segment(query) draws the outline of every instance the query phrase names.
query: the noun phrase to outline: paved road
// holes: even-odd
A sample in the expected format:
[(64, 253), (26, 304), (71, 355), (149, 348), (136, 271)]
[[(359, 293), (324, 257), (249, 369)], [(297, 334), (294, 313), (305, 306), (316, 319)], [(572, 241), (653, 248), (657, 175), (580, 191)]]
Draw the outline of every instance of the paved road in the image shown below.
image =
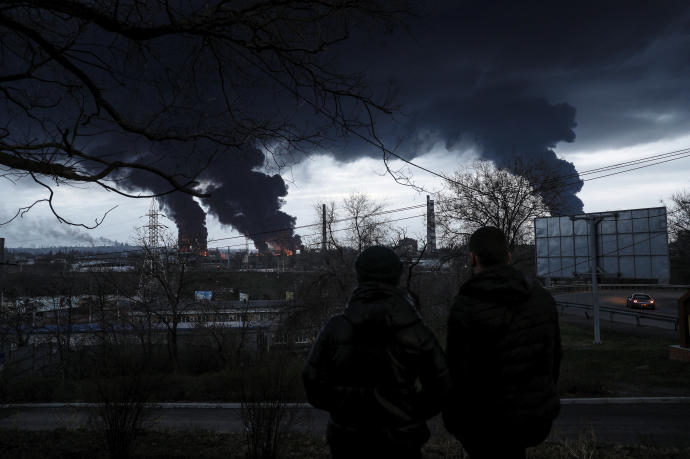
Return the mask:
[[(630, 400), (626, 403), (602, 403), (602, 399), (587, 400), (564, 399), (561, 413), (553, 428), (552, 439), (575, 439), (586, 430), (594, 431), (597, 441), (627, 444), (653, 443), (663, 445), (690, 446), (690, 399), (681, 399), (642, 399)], [(233, 404), (226, 404), (221, 407), (205, 406), (198, 404), (173, 404), (172, 407), (148, 410), (147, 428), (166, 430), (202, 429), (223, 432), (238, 432), (243, 428), (238, 407)], [(89, 427), (93, 421), (88, 407), (29, 406), (0, 408), (0, 428), (15, 428), (23, 430), (48, 430), (58, 428), (68, 428)], [(299, 407), (291, 410), (293, 418), (291, 424), (294, 429), (313, 432), (323, 432), (328, 418), (324, 412), (310, 408)], [(447, 435), (443, 429), (439, 417), (432, 421), (433, 436)]]
[[(685, 292), (673, 291), (651, 291), (647, 292), (656, 299), (657, 305), (655, 310), (650, 310), (631, 309), (626, 307), (626, 298), (631, 292), (624, 290), (599, 290), (599, 303), (601, 307), (616, 309), (623, 311), (658, 314), (672, 319), (671, 321), (665, 320), (656, 320), (649, 318), (639, 319), (632, 316), (620, 314), (601, 313), (601, 320), (636, 325), (642, 325), (671, 330), (676, 330), (676, 320), (678, 316), (677, 300)], [(592, 292), (578, 292), (576, 293), (565, 293), (553, 295), (557, 301), (576, 303), (588, 305), (592, 305)], [(572, 316), (585, 316), (585, 310), (570, 308), (564, 308), (563, 312)], [(587, 311), (587, 317), (591, 317), (591, 311)]]
[[(686, 292), (680, 291), (672, 291), (668, 290), (664, 291), (647, 291), (642, 293), (647, 293), (656, 299), (656, 309), (651, 311), (652, 312), (670, 316), (677, 317), (678, 311), (677, 300)], [(599, 289), (599, 304), (603, 307), (611, 307), (618, 308), (630, 311), (626, 306), (626, 298), (633, 291), (621, 290), (607, 290)], [(576, 292), (574, 293), (564, 293), (553, 295), (557, 300), (592, 305), (592, 296), (591, 292)], [(632, 311), (639, 311), (639, 309), (632, 309)]]

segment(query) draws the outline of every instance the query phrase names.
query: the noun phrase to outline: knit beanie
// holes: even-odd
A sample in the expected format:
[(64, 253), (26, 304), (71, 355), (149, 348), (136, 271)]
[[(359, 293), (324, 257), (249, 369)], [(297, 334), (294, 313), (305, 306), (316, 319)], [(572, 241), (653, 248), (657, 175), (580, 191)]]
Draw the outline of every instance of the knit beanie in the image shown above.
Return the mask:
[(355, 262), (355, 268), (359, 282), (373, 281), (396, 285), (402, 273), (403, 264), (397, 254), (392, 250), (386, 247), (380, 246), (373, 246), (366, 249), (360, 253)]

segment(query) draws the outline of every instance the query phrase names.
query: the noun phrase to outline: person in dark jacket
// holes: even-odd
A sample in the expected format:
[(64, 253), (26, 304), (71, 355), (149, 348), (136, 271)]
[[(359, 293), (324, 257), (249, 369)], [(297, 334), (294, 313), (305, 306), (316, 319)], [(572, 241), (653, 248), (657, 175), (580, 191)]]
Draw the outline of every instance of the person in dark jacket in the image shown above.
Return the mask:
[(355, 264), (359, 285), (353, 293), (344, 312), (331, 318), (318, 335), (303, 372), (303, 381), (308, 401), (315, 407), (330, 412), (327, 437), (332, 458), (421, 458), (421, 446), (430, 438), (426, 420), (439, 413), (451, 383), (443, 352), (434, 334), (423, 322), (410, 295), (396, 287), (402, 272), (402, 265), (398, 256), (388, 248), (375, 246), (362, 251)]
[(548, 435), (560, 408), (557, 386), (562, 352), (557, 310), (554, 299), (548, 291), (530, 281), (510, 264), (510, 256), (503, 231), (493, 227), (482, 227), (472, 234), (469, 242), (470, 262), (474, 272), (472, 277), (462, 285), (449, 314), (446, 353), (453, 386), (449, 400), (443, 411), (444, 422), (448, 431), (458, 438), (471, 458), (525, 458), (525, 448), (541, 443)]

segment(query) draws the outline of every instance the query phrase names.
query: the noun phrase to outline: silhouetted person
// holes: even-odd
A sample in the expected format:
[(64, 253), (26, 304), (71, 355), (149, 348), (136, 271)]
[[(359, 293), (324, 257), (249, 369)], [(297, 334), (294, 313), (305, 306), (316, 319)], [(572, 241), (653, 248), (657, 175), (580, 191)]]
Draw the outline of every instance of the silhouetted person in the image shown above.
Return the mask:
[(526, 447), (537, 445), (547, 437), (560, 408), (557, 386), (561, 355), (561, 345), (557, 311), (554, 299), (548, 291), (530, 281), (510, 264), (510, 255), (503, 232), (495, 227), (482, 227), (472, 234), (469, 241), (470, 262), (474, 275), (462, 285), (449, 314), (447, 342), (447, 360), (453, 384), (449, 401), (442, 413), (447, 430), (457, 437), (472, 459), (486, 458), (503, 459), (524, 458)]
[(423, 322), (411, 297), (396, 286), (402, 272), (402, 264), (398, 256), (388, 248), (377, 246), (363, 250), (355, 264), (359, 285), (353, 293), (343, 314), (335, 315), (322, 329), (312, 349), (303, 373), (304, 385), (309, 403), (330, 413), (327, 438), (333, 458), (421, 458), (421, 446), (430, 438), (426, 420), (439, 413), (450, 385), (450, 381), (443, 352), (435, 336)]

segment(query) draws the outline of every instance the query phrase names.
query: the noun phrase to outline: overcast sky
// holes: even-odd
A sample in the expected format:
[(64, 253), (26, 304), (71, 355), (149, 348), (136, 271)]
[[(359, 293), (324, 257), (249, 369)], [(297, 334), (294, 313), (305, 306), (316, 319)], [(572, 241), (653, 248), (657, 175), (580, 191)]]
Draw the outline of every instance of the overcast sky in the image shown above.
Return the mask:
[[(450, 2), (432, 2), (408, 27), (393, 34), (361, 34), (331, 52), (339, 67), (364, 73), (373, 91), (392, 88), (399, 111), (391, 118), (381, 119), (378, 127), (381, 137), (401, 155), (430, 170), (448, 173), (478, 158), (504, 164), (514, 155), (545, 157), (566, 174), (573, 168), (582, 171), (690, 147), (690, 84), (690, 7), (684, 2), (667, 1), (645, 7), (625, 2), (572, 2), (565, 6), (545, 6), (540, 2)], [(289, 188), (282, 211), (295, 217), (297, 226), (314, 223), (313, 203), (325, 200), (339, 202), (350, 193), (363, 192), (395, 209), (425, 202), (426, 194), (394, 183), (382, 164), (379, 151), (353, 139), (324, 146), (280, 172)], [(91, 188), (59, 187), (55, 202), (59, 211), (75, 220), (90, 223), (114, 206), (101, 227), (87, 232), (58, 224), (45, 207), (36, 207), (26, 216), (0, 228), (8, 246), (99, 245), (114, 241), (134, 242), (134, 227), (143, 226), (150, 201), (126, 199)], [(597, 180), (585, 181), (580, 191), (574, 190), (571, 205), (587, 212), (658, 206), (673, 193), (690, 187), (690, 157)], [(0, 180), (0, 216), (13, 215), (17, 208), (41, 197), (43, 191), (27, 181), (12, 183)], [(208, 215), (209, 247), (242, 245), (244, 241), (234, 230)], [(432, 193), (441, 189), (441, 179), (422, 170), (410, 168), (415, 183)], [(423, 216), (398, 222), (413, 236), (423, 237)], [(421, 215), (420, 210), (391, 214), (391, 219)], [(307, 228), (296, 233), (307, 234), (315, 231)]]

